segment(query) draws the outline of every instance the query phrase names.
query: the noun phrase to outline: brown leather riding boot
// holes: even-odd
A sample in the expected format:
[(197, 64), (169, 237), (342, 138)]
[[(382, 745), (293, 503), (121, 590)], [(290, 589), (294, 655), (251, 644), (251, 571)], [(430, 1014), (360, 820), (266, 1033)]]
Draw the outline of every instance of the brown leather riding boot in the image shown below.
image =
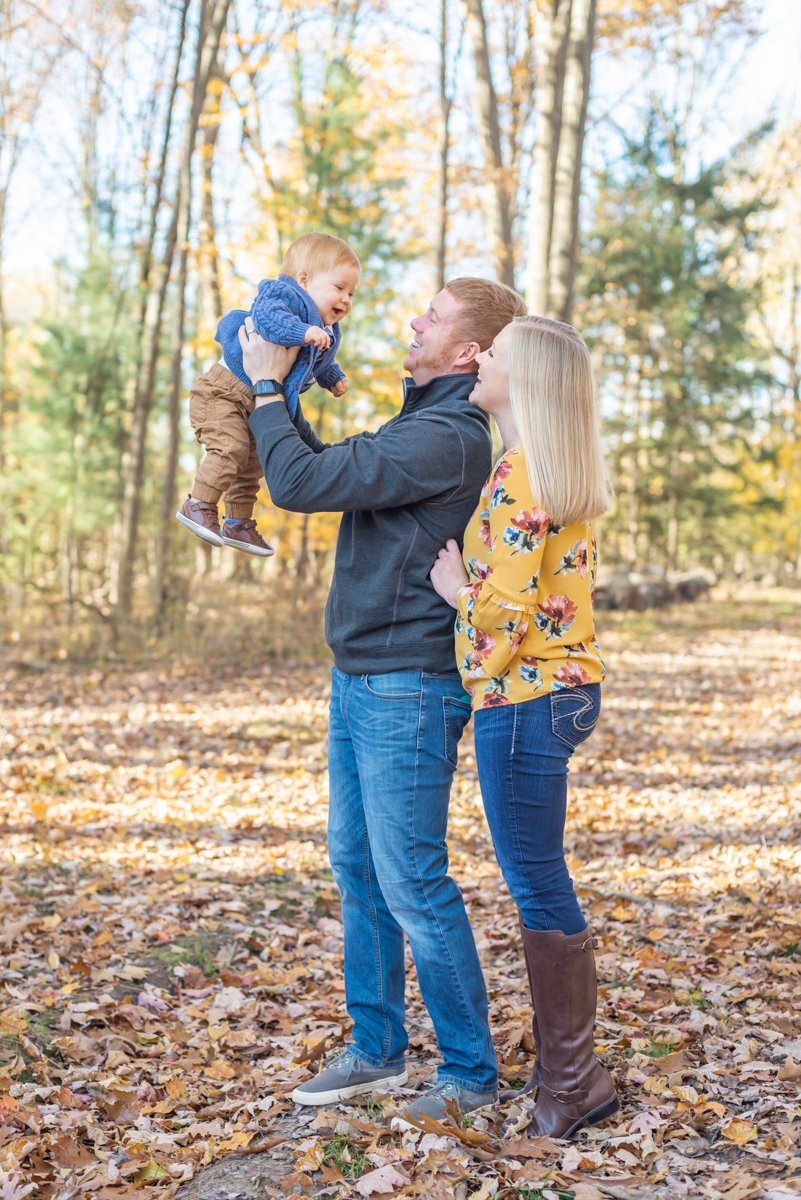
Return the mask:
[[(535, 1063), (531, 1074), (523, 1089), (507, 1089), (500, 1092), (499, 1098), (501, 1102), (512, 1101), (536, 1091), (539, 1086), (541, 1078), (541, 1055), (540, 1038), (536, 1010), (532, 1019), (532, 1031), (536, 1049), (535, 1054)], [(524, 955), (525, 959), (531, 994), (533, 998), (534, 988), (528, 956)], [(518, 910), (519, 926), (525, 949), (525, 927), (523, 922), (522, 913)]]
[(594, 1055), (594, 1025), (596, 1012), (597, 986), (592, 937), (588, 929), (569, 937), (558, 931), (534, 931), (524, 927), (522, 931), (533, 1004), (536, 1013), (540, 1040), (537, 1057), (540, 1064), (540, 1080), (532, 1120), (526, 1132), (532, 1137), (547, 1135), (566, 1139), (585, 1123), (595, 1125), (614, 1115), (621, 1107), (611, 1076)]

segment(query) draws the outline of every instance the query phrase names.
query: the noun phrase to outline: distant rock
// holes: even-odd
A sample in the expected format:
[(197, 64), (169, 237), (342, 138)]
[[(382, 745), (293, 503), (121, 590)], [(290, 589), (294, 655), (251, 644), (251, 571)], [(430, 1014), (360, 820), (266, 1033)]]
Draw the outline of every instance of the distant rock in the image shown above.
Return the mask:
[(643, 611), (647, 609), (666, 606), (678, 602), (690, 603), (707, 594), (716, 581), (714, 574), (702, 568), (667, 576), (664, 568), (655, 563), (647, 563), (636, 571), (621, 565), (599, 569), (595, 598), (596, 608), (600, 610), (626, 610)]
[(716, 583), (716, 577), (713, 572), (702, 569), (695, 570), (671, 576), (670, 582), (677, 599), (687, 602), (692, 602), (701, 597), (708, 595), (709, 590)]

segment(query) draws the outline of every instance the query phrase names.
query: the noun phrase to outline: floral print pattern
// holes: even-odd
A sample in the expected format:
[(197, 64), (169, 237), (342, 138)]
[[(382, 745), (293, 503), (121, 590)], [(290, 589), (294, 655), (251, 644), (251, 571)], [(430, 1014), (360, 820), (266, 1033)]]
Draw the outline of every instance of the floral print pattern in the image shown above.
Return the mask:
[(523, 553), (533, 553), (538, 548), (547, 532), (549, 521), (548, 515), (538, 510), (527, 512), (521, 510), (517, 517), (511, 518), (510, 523), (504, 530), (503, 539), (505, 544), (513, 546), (512, 554)]
[(535, 617), (535, 623), (538, 629), (544, 632), (546, 640), (557, 638), (561, 639), (574, 623), (574, 617), (578, 607), (565, 595), (549, 596), (539, 604), (540, 611)]
[(556, 690), (560, 688), (578, 686), (592, 682), (591, 678), (581, 665), (575, 662), (571, 662), (559, 668), (555, 673), (551, 689)]
[(520, 677), (524, 682), (533, 686), (534, 690), (539, 690), (542, 685), (542, 675), (538, 665), (538, 660), (532, 656), (527, 656), (522, 659), (522, 664), (518, 669)]
[(514, 654), (522, 641), (528, 627), (528, 622), (519, 619), (510, 618), (498, 628), (505, 634), (510, 651)]
[(488, 708), (532, 699), (551, 691), (602, 681), (605, 669), (594, 634), (593, 607), (597, 555), (592, 526), (585, 521), (561, 526), (539, 507), (531, 493), (522, 447), (515, 447), (500, 458), (482, 491), (479, 504), (466, 530), (463, 557), (470, 582), (459, 591), (456, 625), (457, 656), (466, 690), (473, 696), (473, 708)]
[(575, 571), (584, 579), (587, 573), (589, 564), (586, 537), (572, 546), (563, 556), (554, 574), (565, 574)]

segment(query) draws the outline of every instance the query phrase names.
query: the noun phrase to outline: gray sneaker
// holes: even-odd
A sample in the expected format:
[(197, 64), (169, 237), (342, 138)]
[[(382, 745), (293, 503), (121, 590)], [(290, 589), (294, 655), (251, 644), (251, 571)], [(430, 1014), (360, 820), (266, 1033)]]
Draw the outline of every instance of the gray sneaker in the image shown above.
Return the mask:
[(362, 1061), (354, 1050), (346, 1049), (315, 1077), (296, 1088), (292, 1093), (292, 1099), (296, 1104), (307, 1105), (329, 1104), (348, 1099), (358, 1094), (371, 1091), (382, 1084), (400, 1087), (407, 1083), (408, 1073), (405, 1065), (377, 1067)]
[[(471, 1112), (493, 1103), (498, 1099), (498, 1091), (476, 1092), (454, 1083), (449, 1082), (434, 1085), (405, 1110), (405, 1116), (409, 1116), (418, 1121), (423, 1113), (441, 1122), (448, 1112), (447, 1101), (456, 1101), (462, 1113)], [(391, 1122), (391, 1128), (403, 1131), (418, 1127), (402, 1117), (394, 1117)]]

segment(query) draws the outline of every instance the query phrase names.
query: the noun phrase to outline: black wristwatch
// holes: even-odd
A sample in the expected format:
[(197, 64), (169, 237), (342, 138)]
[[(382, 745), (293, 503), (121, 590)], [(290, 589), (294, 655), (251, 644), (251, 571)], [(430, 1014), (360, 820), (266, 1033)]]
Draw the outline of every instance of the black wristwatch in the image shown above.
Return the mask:
[(254, 396), (260, 396), (283, 395), (284, 391), (284, 385), (273, 379), (262, 380), (255, 381), (252, 387), (252, 392)]

